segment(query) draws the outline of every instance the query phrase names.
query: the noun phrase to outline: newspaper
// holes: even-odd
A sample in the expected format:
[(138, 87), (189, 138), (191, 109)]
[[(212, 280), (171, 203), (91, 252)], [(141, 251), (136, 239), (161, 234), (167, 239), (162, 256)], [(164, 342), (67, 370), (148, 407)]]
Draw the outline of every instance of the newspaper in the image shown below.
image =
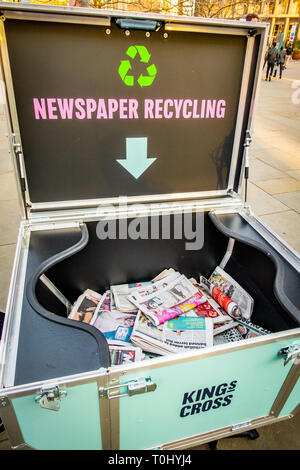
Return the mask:
[[(223, 323), (232, 321), (232, 319), (225, 311), (213, 298), (209, 293), (205, 293), (207, 301), (200, 305), (195, 308), (195, 311), (199, 317), (200, 316), (212, 318), (214, 324)], [(194, 285), (197, 286), (197, 284)]]
[[(107, 290), (103, 295), (101, 300), (98, 306), (98, 310), (110, 310), (108, 311), (115, 309), (115, 305), (113, 296), (110, 290)], [(95, 312), (96, 314), (98, 313), (96, 312)]]
[(225, 331), (220, 333), (221, 334), (214, 335), (213, 340), (214, 346), (217, 345), (243, 340), (244, 339), (236, 327), (234, 327)]
[(114, 301), (117, 309), (124, 312), (129, 312), (138, 311), (137, 307), (129, 300), (128, 301), (128, 296), (138, 288), (141, 287), (152, 284), (150, 280), (149, 282), (144, 282), (133, 284), (126, 284), (111, 286), (111, 292), (113, 295)]
[(214, 335), (214, 345), (222, 344), (232, 342), (239, 341), (267, 334), (271, 334), (271, 332), (257, 325), (256, 325), (249, 321), (244, 321), (238, 320), (234, 323), (238, 324), (236, 326), (218, 334)]
[(99, 310), (96, 316), (93, 317), (91, 324), (102, 332), (106, 338), (109, 344), (120, 345), (127, 345), (131, 343), (131, 336), (133, 329), (134, 323), (136, 319), (136, 313), (126, 313), (115, 310), (110, 311), (106, 310)]
[(131, 292), (131, 296), (133, 296), (136, 298), (140, 298), (140, 299), (167, 287), (174, 282), (174, 281), (182, 276), (179, 272), (173, 271), (175, 272), (170, 272), (170, 273), (162, 277), (162, 273), (161, 273), (156, 277), (160, 277), (160, 279), (154, 282), (152, 282), (148, 285), (136, 288)]
[(175, 270), (173, 268), (169, 268), (164, 270), (160, 273), (154, 278), (152, 280), (153, 283), (162, 279), (170, 275), (171, 274), (175, 273)]
[(163, 284), (161, 288), (150, 294), (146, 295), (136, 291), (128, 297), (153, 323), (154, 325), (158, 325), (185, 312), (194, 308), (206, 300), (205, 296), (183, 275), (181, 275), (171, 282)]
[(136, 347), (130, 346), (124, 347), (122, 346), (110, 345), (109, 348), (111, 360), (111, 365), (118, 365), (125, 364), (142, 360), (144, 356), (141, 349)]
[(222, 333), (228, 330), (237, 326), (239, 324), (235, 321), (233, 321), (232, 318), (229, 322), (221, 323), (214, 324), (214, 328), (213, 332), (214, 336)]
[(90, 323), (96, 310), (98, 305), (102, 298), (102, 295), (92, 290), (86, 289), (79, 297), (74, 304), (68, 317), (68, 318), (86, 323)]
[(247, 339), (264, 335), (269, 334), (271, 334), (271, 331), (265, 329), (259, 326), (254, 324), (247, 320), (245, 321), (238, 321), (238, 324), (237, 329), (244, 339)]
[(182, 352), (186, 350), (197, 349), (213, 346), (213, 321), (209, 318), (197, 317), (197, 315), (192, 311), (176, 318), (168, 321), (156, 327), (142, 312), (138, 313), (131, 337), (132, 343), (139, 347), (143, 350), (151, 353), (163, 355), (175, 352)]
[(218, 265), (208, 280), (217, 287), (226, 295), (239, 306), (243, 319), (249, 320), (252, 314), (254, 302), (253, 298), (227, 273), (222, 269)]

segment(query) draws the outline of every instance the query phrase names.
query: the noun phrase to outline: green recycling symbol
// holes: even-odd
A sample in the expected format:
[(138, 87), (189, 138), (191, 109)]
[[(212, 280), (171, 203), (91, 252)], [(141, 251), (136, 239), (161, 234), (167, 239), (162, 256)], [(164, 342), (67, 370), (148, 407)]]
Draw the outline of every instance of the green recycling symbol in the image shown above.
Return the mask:
[[(120, 76), (125, 85), (130, 86), (134, 86), (134, 76), (128, 73), (132, 68), (130, 60), (121, 60), (118, 70)], [(140, 62), (147, 64), (149, 61), (151, 56), (145, 46), (132, 45), (127, 49), (126, 54), (128, 56), (132, 59), (134, 59), (138, 53), (140, 57)], [(150, 86), (153, 82), (157, 73), (156, 65), (152, 64), (146, 68), (147, 73), (146, 75), (140, 74), (137, 80), (138, 84), (142, 87)]]

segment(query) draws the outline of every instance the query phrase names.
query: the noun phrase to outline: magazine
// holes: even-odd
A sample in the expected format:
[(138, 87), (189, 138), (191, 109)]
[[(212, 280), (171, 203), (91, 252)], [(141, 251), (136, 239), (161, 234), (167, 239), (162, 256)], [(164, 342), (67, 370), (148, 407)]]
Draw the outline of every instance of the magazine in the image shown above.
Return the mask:
[(239, 306), (243, 319), (250, 319), (252, 314), (254, 302), (253, 298), (227, 273), (222, 269), (218, 265), (208, 280), (211, 282), (217, 287), (226, 295)]
[(131, 346), (123, 347), (124, 346), (109, 345), (109, 348), (111, 360), (111, 365), (118, 365), (125, 364), (142, 360), (144, 355), (143, 354), (141, 349), (136, 347)]
[[(233, 320), (226, 312), (212, 297), (209, 293), (205, 293), (207, 301), (199, 305), (194, 309), (198, 316), (200, 316), (212, 318), (214, 324), (219, 323), (223, 323), (228, 322)], [(195, 284), (196, 288), (199, 285)], [(201, 291), (201, 289), (197, 288)]]
[(98, 309), (105, 310), (112, 310), (116, 307), (115, 306), (113, 295), (112, 295), (110, 290), (107, 290), (103, 295), (101, 300), (98, 306)]
[(182, 352), (186, 350), (197, 349), (213, 346), (213, 321), (209, 318), (199, 317), (191, 311), (176, 318), (168, 321), (156, 327), (142, 312), (138, 312), (131, 338), (132, 342), (137, 346), (141, 347), (145, 351), (163, 355), (174, 352)]
[(186, 301), (174, 307), (167, 309), (161, 309), (163, 310), (158, 309), (159, 313), (158, 312), (148, 313), (146, 315), (156, 326), (181, 315), (196, 308), (207, 301), (206, 297), (199, 291), (197, 293)]
[(126, 313), (115, 310), (110, 311), (106, 310), (99, 310), (96, 317), (94, 316), (92, 325), (98, 329), (103, 333), (107, 340), (109, 344), (121, 345), (125, 343), (130, 344), (132, 339), (130, 339), (133, 329), (134, 323), (136, 319), (136, 313)]
[(98, 305), (103, 296), (93, 290), (87, 289), (79, 297), (74, 304), (68, 317), (68, 318), (86, 323), (90, 323), (96, 310)]
[(203, 276), (200, 276), (199, 285), (202, 288), (211, 295), (216, 302), (233, 318), (241, 318), (241, 311), (238, 305), (211, 282)]

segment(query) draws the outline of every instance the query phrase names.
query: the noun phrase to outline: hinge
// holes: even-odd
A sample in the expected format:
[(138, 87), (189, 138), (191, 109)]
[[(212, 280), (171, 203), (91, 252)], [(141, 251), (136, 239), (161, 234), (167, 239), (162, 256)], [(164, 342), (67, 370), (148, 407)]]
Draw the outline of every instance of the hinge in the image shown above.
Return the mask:
[(231, 430), (234, 431), (246, 428), (252, 425), (251, 421), (247, 421), (245, 422), (236, 424), (231, 427)]
[(16, 142), (16, 137), (14, 133), (12, 135), (12, 143), (15, 155), (17, 162), (17, 166), (22, 197), (26, 218), (28, 221), (28, 208), (31, 206), (27, 203), (26, 198), (26, 189), (27, 191), (25, 174), (23, 164), (23, 155), (22, 151), (21, 146), (20, 144)]
[[(107, 387), (103, 387), (99, 388), (99, 396), (104, 397), (110, 399), (118, 398), (128, 396), (132, 396), (138, 394), (147, 393), (153, 391), (158, 387), (152, 380), (150, 376), (146, 378), (141, 378), (134, 380), (128, 382), (123, 384), (114, 385)], [(115, 395), (110, 395), (110, 391), (118, 388), (126, 388), (126, 391), (123, 393)]]
[(60, 408), (60, 399), (67, 395), (67, 391), (65, 390), (60, 390), (60, 389), (57, 385), (53, 386), (54, 385), (47, 387), (43, 387), (40, 391), (40, 392), (35, 398), (35, 402), (37, 403), (43, 408), (51, 410), (58, 411)]

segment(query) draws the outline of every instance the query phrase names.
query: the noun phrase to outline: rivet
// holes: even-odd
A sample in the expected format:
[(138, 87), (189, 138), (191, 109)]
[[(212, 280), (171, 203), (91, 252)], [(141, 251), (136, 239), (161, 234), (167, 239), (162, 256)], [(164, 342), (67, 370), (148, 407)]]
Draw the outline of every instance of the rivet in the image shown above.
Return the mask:
[(165, 39), (168, 38), (168, 33), (165, 32), (163, 35), (163, 36)]
[(148, 30), (146, 33), (146, 37), (148, 37), (149, 38), (151, 34), (150, 33)]
[(130, 31), (129, 30), (125, 30), (125, 35), (128, 36), (130, 35)]
[(111, 34), (111, 31), (108, 27), (106, 30), (106, 34), (109, 35)]

